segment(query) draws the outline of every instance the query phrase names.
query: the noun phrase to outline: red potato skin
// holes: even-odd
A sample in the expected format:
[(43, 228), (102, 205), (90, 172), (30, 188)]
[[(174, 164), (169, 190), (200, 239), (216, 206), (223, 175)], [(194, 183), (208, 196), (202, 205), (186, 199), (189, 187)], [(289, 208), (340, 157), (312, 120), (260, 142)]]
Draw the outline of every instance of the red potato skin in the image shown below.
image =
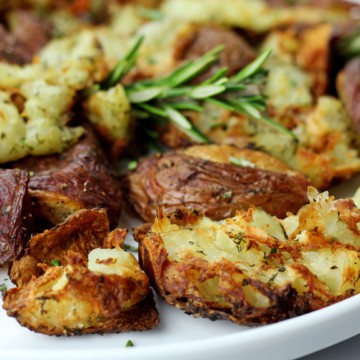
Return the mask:
[(0, 169), (0, 209), (1, 213), (0, 220), (0, 266), (9, 261), (14, 260), (23, 250), (29, 238), (34, 227), (31, 202), (28, 190), (29, 175), (26, 171), (7, 169)]
[(39, 203), (41, 207), (44, 195), (47, 199), (43, 201), (58, 202), (68, 206), (68, 215), (81, 209), (85, 208), (89, 209), (98, 207), (106, 209), (110, 220), (111, 226), (115, 227), (118, 223), (121, 211), (122, 203), (122, 193), (120, 183), (111, 169), (106, 160), (102, 150), (93, 133), (88, 130), (82, 139), (70, 149), (59, 155), (53, 155), (41, 157), (30, 157), (18, 162), (14, 163), (13, 166), (25, 169), (32, 172), (29, 185), (30, 193), (34, 201)]
[(16, 26), (13, 32), (8, 32), (5, 26), (0, 24), (0, 36), (1, 40), (0, 45), (0, 60), (16, 64), (23, 65), (32, 61), (34, 56), (39, 52), (41, 48), (45, 46), (52, 36), (52, 29), (51, 25), (42, 19), (41, 20), (31, 12), (24, 10), (18, 10), (12, 14), (15, 18)]
[(173, 212), (179, 208), (193, 208), (202, 212), (208, 217), (217, 220), (233, 216), (237, 210), (243, 210), (253, 206), (261, 207), (266, 211), (279, 217), (284, 217), (288, 211), (295, 213), (299, 208), (307, 202), (306, 191), (309, 184), (308, 180), (302, 176), (291, 176), (284, 173), (254, 168), (233, 166), (234, 165), (204, 160), (174, 152), (170, 152), (161, 156), (155, 156), (142, 160), (135, 172), (129, 174), (124, 183), (129, 202), (140, 217), (145, 221), (152, 221), (155, 217), (157, 207), (163, 207), (166, 214)]
[(338, 86), (340, 94), (344, 103), (347, 111), (351, 118), (354, 126), (360, 134), (360, 58), (356, 58), (348, 62), (338, 79)]

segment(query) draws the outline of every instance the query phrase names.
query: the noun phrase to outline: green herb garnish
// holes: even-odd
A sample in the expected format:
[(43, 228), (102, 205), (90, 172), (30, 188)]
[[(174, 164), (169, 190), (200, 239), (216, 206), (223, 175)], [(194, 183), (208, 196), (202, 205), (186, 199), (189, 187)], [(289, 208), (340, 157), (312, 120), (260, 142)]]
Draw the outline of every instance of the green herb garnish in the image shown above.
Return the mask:
[(4, 284), (0, 284), (0, 292), (3, 297), (4, 294), (6, 290), (7, 292), (7, 286)]
[(137, 252), (138, 250), (138, 248), (131, 245), (126, 244), (122, 244), (122, 248), (127, 251)]
[(118, 62), (114, 68), (109, 74), (102, 82), (95, 84), (81, 92), (81, 97), (85, 98), (96, 92), (100, 90), (106, 90), (117, 85), (124, 76), (132, 69), (136, 62), (139, 56), (138, 50), (144, 38), (142, 35), (138, 39), (125, 56)]
[(138, 161), (136, 160), (132, 160), (128, 162), (128, 170), (132, 171), (136, 170), (136, 169), (138, 165)]
[(254, 163), (245, 159), (233, 157), (234, 156), (230, 156), (229, 158), (229, 162), (234, 165), (241, 167), (247, 167), (254, 168), (257, 166)]
[(125, 347), (134, 347), (134, 343), (130, 340), (129, 339), (126, 343)]
[(223, 197), (224, 199), (228, 199), (232, 197), (232, 191), (231, 190), (226, 192), (223, 194)]
[(218, 55), (222, 50), (224, 46), (218, 46), (203, 56), (187, 63), (180, 67), (164, 78), (140, 81), (127, 86), (126, 90), (133, 110), (143, 118), (151, 117), (167, 119), (180, 130), (199, 143), (210, 143), (209, 139), (196, 128), (182, 112), (183, 110), (202, 111), (204, 103), (212, 103), (219, 107), (242, 114), (265, 123), (290, 136), (296, 138), (292, 132), (280, 124), (265, 115), (266, 107), (265, 96), (261, 94), (257, 87), (265, 81), (268, 72), (261, 67), (271, 54), (271, 50), (266, 51), (236, 74), (231, 77), (226, 76), (227, 72), (226, 68), (221, 69), (208, 79), (197, 85), (187, 83), (206, 70), (210, 66), (218, 60)]
[[(262, 67), (270, 55), (272, 50), (266, 50), (252, 62), (245, 67), (236, 74), (230, 77), (227, 76), (228, 68), (222, 68), (209, 78), (199, 84), (194, 85), (188, 83), (205, 71), (212, 65), (219, 60), (219, 54), (225, 46), (220, 45), (197, 59), (187, 62), (163, 78), (140, 80), (124, 87), (131, 104), (133, 115), (139, 120), (140, 126), (146, 127), (146, 119), (168, 120), (181, 131), (198, 143), (210, 143), (209, 139), (184, 115), (183, 111), (202, 111), (204, 103), (211, 103), (228, 110), (240, 113), (251, 118), (261, 121), (296, 139), (295, 135), (285, 127), (265, 115), (266, 107), (265, 97), (259, 90), (259, 85), (263, 84), (268, 73)], [(120, 60), (114, 69), (103, 82), (94, 85), (84, 92), (88, 95), (97, 90), (105, 90), (119, 83), (125, 74), (131, 70), (139, 56), (138, 50), (144, 38), (140, 37), (124, 58)]]
[(54, 266), (60, 266), (60, 263), (58, 259), (52, 259), (50, 263)]

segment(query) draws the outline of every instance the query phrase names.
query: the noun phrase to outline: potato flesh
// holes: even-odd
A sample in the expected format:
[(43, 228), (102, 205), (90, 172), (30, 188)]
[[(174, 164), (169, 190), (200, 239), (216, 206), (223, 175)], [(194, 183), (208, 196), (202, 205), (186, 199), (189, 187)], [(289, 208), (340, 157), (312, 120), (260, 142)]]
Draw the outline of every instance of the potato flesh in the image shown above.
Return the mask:
[(88, 256), (88, 269), (93, 272), (109, 275), (127, 276), (134, 277), (134, 274), (141, 272), (141, 270), (136, 260), (133, 255), (125, 251), (120, 248), (110, 249), (102, 249), (98, 248), (91, 251)]
[(124, 88), (120, 85), (117, 85), (106, 91), (99, 91), (93, 94), (85, 101), (84, 106), (85, 114), (101, 135), (108, 141), (115, 141), (121, 138), (126, 145), (130, 136), (130, 127), (131, 123), (130, 110), (130, 103), (126, 95)]
[[(95, 333), (97, 326), (100, 332), (102, 324), (108, 316), (104, 296), (97, 293), (97, 287), (101, 283), (101, 279), (104, 275), (102, 272), (88, 271), (78, 266), (67, 265), (56, 268), (52, 268), (36, 281), (31, 282), (19, 292), (16, 300), (12, 303), (5, 299), (4, 306), (10, 315), (14, 314), (21, 323), (34, 330), (50, 334), (60, 335), (78, 333), (82, 331)], [(107, 296), (114, 297), (118, 294), (124, 294), (117, 299), (116, 309), (113, 314), (114, 318), (119, 312), (129, 310), (148, 295), (147, 278), (145, 274), (141, 275), (140, 269), (132, 267), (138, 275), (133, 279), (137, 281), (138, 289), (129, 295), (126, 277), (128, 274), (119, 275), (120, 271), (114, 271), (119, 274), (113, 275), (117, 285), (113, 287), (108, 285)], [(120, 262), (119, 269), (123, 268)], [(109, 271), (104, 276), (109, 276)]]

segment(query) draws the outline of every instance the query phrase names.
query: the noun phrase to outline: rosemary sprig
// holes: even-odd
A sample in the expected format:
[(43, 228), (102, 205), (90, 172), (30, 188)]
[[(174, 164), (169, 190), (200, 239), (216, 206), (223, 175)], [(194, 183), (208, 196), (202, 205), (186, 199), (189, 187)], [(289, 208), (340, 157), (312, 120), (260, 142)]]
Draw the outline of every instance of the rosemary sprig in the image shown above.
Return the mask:
[(357, 28), (354, 30), (349, 34), (340, 39), (336, 47), (337, 52), (346, 59), (351, 59), (360, 56), (360, 28)]
[[(244, 115), (263, 122), (296, 139), (294, 134), (289, 130), (265, 115), (266, 107), (265, 98), (259, 90), (259, 85), (263, 84), (268, 73), (262, 67), (270, 55), (272, 50), (266, 50), (262, 54), (240, 71), (231, 77), (227, 77), (227, 69), (223, 68), (201, 83), (196, 85), (189, 84), (189, 81), (200, 75), (219, 59), (218, 54), (223, 50), (224, 46), (218, 46), (201, 57), (184, 64), (165, 77), (138, 81), (124, 87), (131, 103), (134, 116), (140, 120), (149, 118), (168, 120), (192, 139), (201, 143), (210, 143), (209, 139), (197, 129), (182, 111), (202, 111), (204, 103), (208, 102), (231, 111), (240, 113)], [(107, 89), (118, 83), (122, 78), (134, 65), (138, 57), (138, 50), (143, 40), (141, 37), (104, 81), (89, 88), (92, 92), (101, 89)]]
[[(224, 48), (221, 46), (214, 49), (197, 60), (191, 61), (182, 66), (166, 77), (159, 79), (141, 81), (127, 86), (126, 90), (133, 108), (137, 112), (148, 113), (154, 117), (168, 118), (174, 125), (193, 139), (201, 143), (206, 143), (210, 141), (180, 112), (184, 110), (201, 111), (203, 102), (209, 102), (231, 111), (240, 113), (266, 123), (292, 137), (296, 137), (291, 131), (264, 115), (266, 108), (265, 97), (258, 91), (256, 86), (264, 82), (267, 72), (262, 67), (265, 62), (271, 54), (271, 50), (266, 51), (236, 74), (231, 77), (227, 77), (227, 68), (219, 69), (212, 77), (197, 85), (189, 85), (188, 81), (204, 71), (218, 59), (217, 55)], [(253, 87), (252, 92), (249, 84)]]
[(130, 49), (126, 55), (119, 61), (114, 68), (102, 82), (95, 84), (81, 92), (81, 97), (85, 98), (96, 92), (100, 90), (106, 90), (114, 86), (119, 83), (124, 76), (132, 69), (136, 62), (139, 56), (138, 50), (144, 39), (144, 36), (140, 36), (135, 43)]

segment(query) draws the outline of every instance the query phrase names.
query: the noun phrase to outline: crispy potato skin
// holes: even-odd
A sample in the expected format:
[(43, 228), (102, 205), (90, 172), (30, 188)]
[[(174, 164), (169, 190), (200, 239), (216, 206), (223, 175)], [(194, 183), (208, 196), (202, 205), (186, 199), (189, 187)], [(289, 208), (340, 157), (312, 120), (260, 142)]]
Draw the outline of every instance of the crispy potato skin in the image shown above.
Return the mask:
[(133, 330), (143, 331), (153, 328), (158, 320), (147, 277), (145, 274), (137, 279), (112, 275), (105, 275), (94, 273), (82, 266), (74, 265), (71, 272), (67, 274), (67, 285), (61, 290), (56, 292), (49, 288), (49, 283), (60, 276), (59, 274), (65, 270), (61, 267), (52, 267), (42, 276), (31, 282), (25, 288), (17, 288), (9, 290), (4, 298), (4, 308), (8, 311), (8, 315), (16, 317), (21, 325), (29, 327), (31, 330), (49, 335), (70, 335), (92, 333), (121, 332)]
[[(180, 151), (171, 152), (160, 156), (154, 156), (143, 160), (135, 171), (129, 174), (125, 182), (126, 192), (130, 203), (141, 218), (146, 221), (150, 221), (155, 217), (157, 207), (163, 207), (166, 213), (170, 213), (180, 207), (194, 208), (203, 212), (207, 216), (213, 219), (219, 219), (231, 216), (239, 209), (246, 209), (253, 205), (261, 207), (268, 212), (283, 218), (287, 211), (295, 212), (307, 201), (306, 192), (309, 182), (302, 175), (291, 171), (280, 162), (265, 154), (248, 150), (238, 151), (229, 146), (210, 146), (205, 148), (198, 147), (190, 148), (184, 153)], [(267, 168), (260, 165), (256, 168), (235, 166), (220, 159), (212, 161), (212, 152), (215, 159), (217, 153), (224, 153), (226, 161), (230, 155), (252, 159), (255, 164), (268, 164)], [(203, 159), (207, 152), (209, 149), (208, 158)], [(195, 156), (188, 156), (191, 152)]]
[(0, 169), (0, 209), (1, 213), (0, 220), (0, 266), (9, 260), (13, 260), (21, 253), (29, 238), (34, 228), (34, 224), (32, 214), (32, 209), (30, 197), (28, 191), (28, 187), (29, 177), (26, 171), (6, 169)]
[(106, 213), (104, 209), (92, 210), (85, 209), (79, 211), (64, 222), (51, 229), (33, 236), (26, 251), (24, 256), (12, 263), (9, 270), (9, 275), (12, 281), (18, 286), (23, 286), (29, 282), (33, 276), (37, 277), (44, 273), (44, 270), (37, 266), (40, 262), (49, 266), (52, 260), (57, 259), (62, 265), (77, 262), (83, 263), (87, 260), (87, 255), (91, 250), (104, 246), (104, 240), (108, 234), (109, 226), (109, 222)]
[(29, 184), (30, 194), (37, 207), (39, 217), (44, 218), (51, 224), (57, 224), (62, 222), (70, 215), (81, 209), (99, 207), (107, 209), (108, 214), (112, 226), (116, 226), (120, 217), (122, 202), (121, 185), (110, 168), (100, 147), (93, 133), (88, 129), (86, 135), (74, 146), (62, 154), (40, 157), (29, 157), (22, 161), (16, 162), (11, 166), (29, 170), (33, 173)]
[[(116, 229), (109, 234), (109, 222), (104, 209), (84, 209), (72, 216), (65, 222), (32, 238), (25, 256), (13, 263), (10, 272), (11, 279), (18, 287), (6, 292), (3, 305), (9, 316), (15, 317), (20, 324), (34, 331), (49, 335), (76, 335), (90, 333), (121, 332), (133, 330), (141, 331), (150, 329), (156, 326), (159, 320), (149, 283), (149, 278), (141, 269), (133, 255), (126, 252), (120, 248), (128, 231), (121, 229)], [(55, 258), (59, 265), (53, 266), (52, 262)]]

